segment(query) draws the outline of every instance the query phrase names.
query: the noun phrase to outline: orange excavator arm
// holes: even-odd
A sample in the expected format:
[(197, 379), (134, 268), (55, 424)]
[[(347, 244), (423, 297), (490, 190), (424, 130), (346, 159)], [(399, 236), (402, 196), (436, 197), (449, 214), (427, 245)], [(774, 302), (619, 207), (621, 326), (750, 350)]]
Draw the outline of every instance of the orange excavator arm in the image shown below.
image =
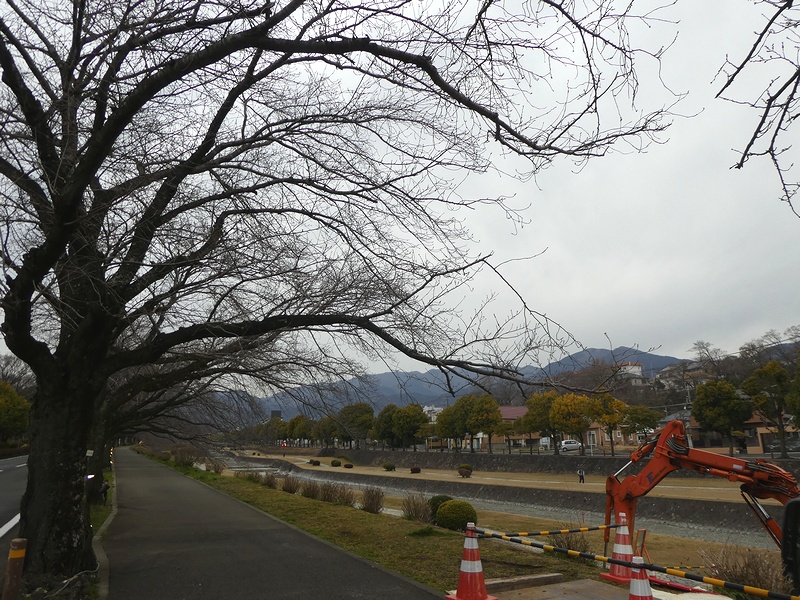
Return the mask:
[[(757, 500), (772, 498), (785, 505), (789, 500), (800, 496), (795, 477), (778, 466), (759, 459), (746, 460), (697, 449), (690, 447), (685, 432), (683, 422), (676, 420), (667, 424), (665, 428), (647, 437), (638, 448), (631, 453), (630, 460), (622, 469), (607, 479), (606, 524), (619, 521), (619, 514), (625, 513), (629, 528), (633, 531), (638, 498), (647, 494), (670, 473), (679, 469), (688, 469), (740, 483), (740, 491), (745, 501), (780, 548), (782, 541), (782, 532), (780, 527)], [(619, 475), (630, 466), (650, 457), (638, 474), (628, 476), (620, 480)], [(605, 542), (609, 540), (609, 530), (605, 531)]]

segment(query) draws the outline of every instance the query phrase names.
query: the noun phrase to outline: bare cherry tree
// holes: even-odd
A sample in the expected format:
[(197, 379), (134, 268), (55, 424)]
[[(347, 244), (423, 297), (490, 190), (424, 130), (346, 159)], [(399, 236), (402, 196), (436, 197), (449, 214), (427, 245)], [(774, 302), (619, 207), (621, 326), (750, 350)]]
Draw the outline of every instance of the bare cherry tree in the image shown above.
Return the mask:
[(640, 146), (664, 126), (663, 110), (642, 113), (634, 109), (635, 60), (656, 58), (631, 48), (627, 25), (637, 17), (628, 2), (618, 9), (609, 1), (524, 3), (516, 14), (502, 4), (467, 2), (419, 3), (408, 0), (338, 1), (77, 0), (62, 2), (10, 1), (0, 15), (0, 141), (3, 334), (8, 348), (30, 366), (38, 381), (32, 416), (28, 487), (22, 502), (21, 535), (28, 538), (26, 576), (73, 573), (94, 565), (84, 507), (85, 452), (114, 375), (175, 358), (189, 361), (205, 352), (234, 356), (236, 340), (276, 345), (289, 333), (325, 356), (357, 350), (373, 361), (395, 351), (457, 375), (518, 377), (513, 368), (526, 353), (552, 343), (548, 321), (524, 304), (510, 314), (472, 318), (451, 308), (478, 271), (495, 269), (489, 254), (475, 252), (458, 211), (485, 204), (512, 218), (520, 217), (501, 200), (464, 196), (454, 183), (466, 173), (490, 170), (492, 153), (509, 152), (527, 157), (534, 172), (561, 155), (577, 161), (604, 154), (618, 142)]
[(778, 176), (783, 190), (782, 200), (788, 203), (795, 215), (800, 215), (793, 201), (800, 185), (797, 169), (797, 155), (791, 141), (797, 133), (797, 119), (800, 113), (800, 59), (797, 54), (800, 47), (800, 10), (793, 6), (793, 0), (760, 0), (759, 4), (762, 8), (762, 20), (755, 25), (756, 29), (752, 43), (742, 52), (732, 52), (722, 69), (727, 77), (717, 96), (756, 109), (756, 117), (750, 134), (744, 143), (734, 167), (743, 168), (748, 160), (758, 157), (765, 157), (771, 161)]

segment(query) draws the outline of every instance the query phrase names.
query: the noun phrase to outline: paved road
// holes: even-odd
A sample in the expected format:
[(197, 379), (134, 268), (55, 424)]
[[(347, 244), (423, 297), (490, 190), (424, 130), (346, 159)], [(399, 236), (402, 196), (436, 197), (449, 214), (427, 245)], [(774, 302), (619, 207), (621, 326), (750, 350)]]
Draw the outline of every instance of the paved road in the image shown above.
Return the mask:
[(26, 456), (0, 459), (0, 541), (12, 537), (16, 529), (14, 523), (19, 512), (21, 499), (24, 492), (27, 480)]
[(314, 598), (404, 600), (441, 600), (441, 593), (395, 574), (319, 540), (251, 507), (123, 448), (115, 451), (118, 511), (102, 542), (110, 564), (109, 600), (140, 600), (146, 598), (165, 600), (307, 599)]

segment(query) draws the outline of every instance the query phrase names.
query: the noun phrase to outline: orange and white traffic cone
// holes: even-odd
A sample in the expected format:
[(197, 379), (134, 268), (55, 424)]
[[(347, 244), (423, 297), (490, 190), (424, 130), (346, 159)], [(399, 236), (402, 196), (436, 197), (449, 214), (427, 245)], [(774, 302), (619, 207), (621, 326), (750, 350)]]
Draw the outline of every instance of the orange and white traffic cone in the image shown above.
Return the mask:
[[(638, 568), (635, 566), (631, 568), (631, 574), (629, 600), (653, 600), (653, 596), (647, 572), (644, 568)], [(634, 556), (632, 562), (636, 565), (643, 564), (643, 559), (639, 556)]]
[(497, 597), (487, 595), (478, 546), (474, 523), (468, 523), (466, 532), (458, 583), (457, 593), (446, 596), (447, 600), (497, 600)]
[[(631, 539), (627, 524), (627, 515), (621, 512), (617, 514), (617, 525), (614, 546), (613, 544), (612, 558), (623, 561), (631, 562), (633, 555), (633, 551), (631, 543)], [(620, 584), (626, 585), (630, 582), (631, 576), (631, 568), (624, 566), (611, 563), (609, 572), (600, 574), (601, 577), (610, 581)]]

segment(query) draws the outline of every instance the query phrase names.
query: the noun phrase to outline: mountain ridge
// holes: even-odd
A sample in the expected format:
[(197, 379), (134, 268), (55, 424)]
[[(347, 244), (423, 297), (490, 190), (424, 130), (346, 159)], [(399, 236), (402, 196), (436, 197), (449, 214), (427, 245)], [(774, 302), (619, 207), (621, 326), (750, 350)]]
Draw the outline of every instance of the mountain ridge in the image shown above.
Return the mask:
[[(447, 383), (442, 373), (436, 369), (425, 371), (390, 371), (367, 376), (364, 381), (352, 379), (343, 383), (339, 393), (331, 391), (325, 403), (330, 406), (343, 405), (352, 400), (371, 402), (375, 407), (377, 412), (390, 403), (401, 406), (414, 402), (424, 406), (442, 407), (448, 405), (455, 397), (447, 391)], [(613, 365), (627, 363), (641, 363), (644, 376), (651, 378), (659, 371), (668, 366), (688, 360), (670, 356), (660, 355), (629, 347), (621, 346), (614, 349), (587, 348), (542, 367), (529, 366), (522, 369), (526, 376), (536, 379), (548, 379), (584, 369), (594, 364)], [(279, 410), (289, 418), (301, 412), (293, 398), (304, 395), (302, 385), (290, 396), (284, 393), (261, 399), (262, 405), (267, 413), (273, 410)], [(464, 382), (460, 390), (465, 394), (476, 389)]]

